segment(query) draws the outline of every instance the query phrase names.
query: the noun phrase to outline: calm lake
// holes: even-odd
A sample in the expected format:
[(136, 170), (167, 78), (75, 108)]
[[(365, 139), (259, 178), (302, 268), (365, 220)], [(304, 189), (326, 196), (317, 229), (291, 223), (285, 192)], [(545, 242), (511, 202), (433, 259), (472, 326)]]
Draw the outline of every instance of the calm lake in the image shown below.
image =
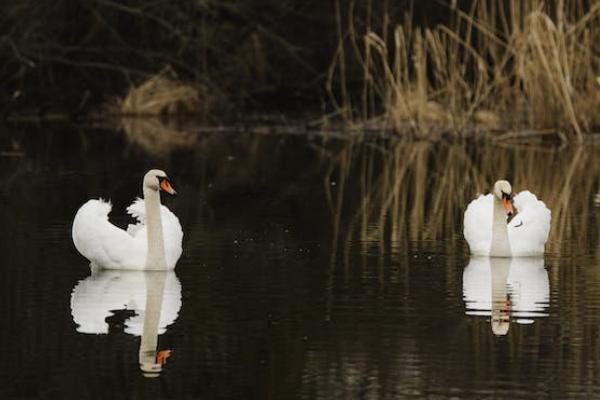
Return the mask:
[[(1, 127), (0, 249), (4, 257), (0, 287), (0, 379), (3, 399), (472, 399), (600, 398), (600, 203), (600, 147), (573, 147), (413, 142), (377, 139), (356, 141), (305, 135), (209, 132), (194, 136), (181, 135), (165, 142), (126, 125), (122, 131), (64, 125), (32, 126)], [(123, 209), (141, 193), (141, 177), (152, 166), (168, 172), (179, 195), (162, 199), (178, 216), (184, 229), (183, 254), (173, 273), (93, 271), (73, 247), (70, 229), (75, 212), (88, 198), (103, 197), (113, 201), (112, 221), (123, 227), (131, 221)], [(510, 179), (516, 192), (528, 188), (552, 209), (552, 227), (545, 257), (503, 260), (470, 257), (462, 233), (462, 216), (468, 202), (500, 178)], [(163, 366), (152, 372), (141, 370), (140, 363), (152, 363), (158, 355)], [(141, 352), (142, 342), (160, 352)]]

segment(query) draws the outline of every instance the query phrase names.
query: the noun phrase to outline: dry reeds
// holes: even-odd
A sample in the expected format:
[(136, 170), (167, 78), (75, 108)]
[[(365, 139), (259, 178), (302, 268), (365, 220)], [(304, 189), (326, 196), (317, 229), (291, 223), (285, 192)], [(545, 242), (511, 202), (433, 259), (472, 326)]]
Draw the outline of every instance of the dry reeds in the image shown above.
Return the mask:
[(208, 109), (208, 97), (204, 96), (201, 102), (201, 96), (198, 88), (180, 81), (174, 71), (169, 66), (138, 86), (131, 88), (125, 98), (121, 100), (118, 107), (121, 114), (128, 116), (151, 116), (193, 114), (197, 114)]
[[(584, 134), (599, 126), (600, 92), (597, 85), (600, 57), (593, 45), (600, 40), (600, 2), (566, 1), (545, 2), (538, 0), (500, 2), (488, 0), (473, 2), (467, 11), (447, 5), (451, 14), (450, 22), (433, 28), (413, 27), (411, 14), (389, 34), (386, 22), (381, 27), (381, 33), (376, 33), (368, 23), (361, 37), (351, 23), (348, 35), (338, 31), (339, 49), (330, 69), (328, 89), (334, 105), (350, 122), (363, 121), (383, 115), (388, 126), (397, 132), (429, 137), (435, 134), (449, 132), (461, 134), (504, 129), (536, 131), (550, 129), (563, 133), (565, 138), (581, 142)], [(364, 72), (363, 96), (358, 101), (347, 93), (346, 71), (356, 63)], [(344, 47), (353, 48), (353, 57), (347, 56)], [(338, 15), (338, 26), (343, 25)]]
[(149, 153), (158, 156), (166, 156), (176, 149), (192, 147), (196, 141), (196, 135), (193, 130), (184, 127), (182, 116), (195, 121), (199, 118), (206, 118), (212, 104), (205, 90), (201, 90), (198, 85), (192, 85), (181, 82), (171, 67), (166, 67), (158, 73), (137, 86), (132, 87), (125, 98), (117, 101), (116, 107), (112, 107), (112, 113), (119, 116), (119, 126), (124, 132), (129, 141)]

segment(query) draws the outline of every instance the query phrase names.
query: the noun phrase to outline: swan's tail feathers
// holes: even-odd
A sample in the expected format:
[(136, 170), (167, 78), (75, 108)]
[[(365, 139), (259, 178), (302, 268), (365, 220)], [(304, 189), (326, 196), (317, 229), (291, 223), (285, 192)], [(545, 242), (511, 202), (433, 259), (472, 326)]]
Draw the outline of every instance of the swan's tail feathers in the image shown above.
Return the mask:
[(103, 218), (108, 220), (108, 215), (112, 209), (112, 205), (110, 201), (107, 201), (101, 198), (97, 199), (90, 199), (80, 207), (77, 213), (79, 215), (87, 215), (95, 217)]
[(106, 201), (101, 199), (90, 199), (80, 207), (75, 216), (72, 227), (72, 237), (74, 245), (79, 252), (91, 261), (91, 267), (96, 263), (96, 259), (89, 255), (95, 253), (96, 240), (99, 235), (97, 235), (97, 227), (108, 223), (108, 215), (112, 208), (110, 201)]

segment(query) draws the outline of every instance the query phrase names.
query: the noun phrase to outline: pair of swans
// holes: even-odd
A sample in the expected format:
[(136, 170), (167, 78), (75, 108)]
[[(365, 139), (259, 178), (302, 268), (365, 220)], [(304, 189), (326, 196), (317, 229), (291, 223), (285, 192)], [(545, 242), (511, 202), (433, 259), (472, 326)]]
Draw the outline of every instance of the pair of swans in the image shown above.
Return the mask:
[[(137, 199), (126, 210), (137, 219), (139, 223), (130, 225), (126, 230), (120, 229), (108, 221), (111, 204), (102, 200), (90, 200), (80, 207), (74, 219), (72, 231), (73, 241), (78, 251), (95, 265), (109, 269), (166, 270), (173, 269), (182, 253), (183, 232), (178, 219), (167, 207), (161, 205), (159, 192), (176, 193), (164, 171), (154, 169), (145, 174), (143, 181), (144, 200)], [(469, 204), (464, 215), (464, 236), (468, 243), (472, 254), (499, 257), (536, 256), (543, 255), (550, 228), (551, 213), (542, 201), (529, 191), (523, 191), (512, 198), (512, 187), (508, 181), (500, 180), (495, 183), (493, 194), (481, 195)]]

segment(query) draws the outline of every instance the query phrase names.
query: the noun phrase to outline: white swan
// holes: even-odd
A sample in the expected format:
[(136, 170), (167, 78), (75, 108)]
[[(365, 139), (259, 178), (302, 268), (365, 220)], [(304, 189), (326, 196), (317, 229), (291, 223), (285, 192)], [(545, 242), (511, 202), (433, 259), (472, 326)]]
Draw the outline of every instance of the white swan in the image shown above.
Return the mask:
[(178, 219), (167, 207), (161, 206), (159, 193), (161, 189), (170, 194), (176, 193), (164, 171), (152, 169), (143, 178), (143, 188), (144, 200), (137, 199), (127, 208), (127, 212), (138, 220), (137, 224), (129, 225), (126, 231), (117, 227), (108, 221), (108, 214), (111, 209), (111, 204), (101, 199), (91, 199), (80, 207), (73, 221), (72, 234), (73, 241), (78, 251), (95, 265), (99, 267), (111, 269), (161, 270), (174, 268), (182, 252), (182, 245), (183, 232)]
[(138, 357), (140, 368), (147, 377), (157, 377), (171, 352), (169, 349), (159, 350), (159, 335), (165, 333), (168, 326), (176, 321), (182, 304), (181, 293), (181, 285), (174, 271), (123, 271), (92, 268), (92, 275), (77, 283), (71, 294), (71, 312), (73, 320), (77, 325), (77, 332), (88, 334), (109, 334), (107, 318), (115, 314), (117, 310), (133, 311), (133, 315), (124, 321), (125, 332), (132, 335), (141, 336)]
[(544, 259), (540, 257), (526, 257), (504, 258), (473, 256), (463, 273), (463, 297), (467, 315), (489, 316), (493, 332), (497, 335), (505, 335), (508, 331), (511, 319), (520, 324), (529, 324), (534, 322), (534, 318), (547, 317), (550, 299), (550, 289), (548, 273), (544, 267)]
[[(468, 243), (472, 254), (499, 257), (532, 256), (543, 255), (550, 228), (551, 212), (542, 201), (539, 201), (535, 195), (528, 191), (522, 191), (512, 199), (512, 189), (510, 183), (504, 180), (495, 182), (493, 194), (481, 195), (469, 204), (464, 214), (464, 236)], [(513, 216), (513, 204), (518, 212), (511, 220), (507, 218)]]
[[(181, 284), (174, 271), (136, 271), (108, 270), (93, 268), (91, 275), (77, 283), (72, 292), (70, 305), (73, 320), (77, 325), (76, 331), (86, 334), (109, 334), (109, 325), (105, 319), (114, 315), (115, 311), (124, 310), (132, 311), (135, 315), (131, 316), (124, 321), (124, 332), (134, 336), (142, 336), (144, 332), (144, 324), (148, 311), (159, 321), (157, 334), (163, 334), (169, 325), (173, 324), (177, 318), (182, 305), (181, 292)], [(157, 298), (161, 298), (160, 307), (148, 308), (148, 298)]]

